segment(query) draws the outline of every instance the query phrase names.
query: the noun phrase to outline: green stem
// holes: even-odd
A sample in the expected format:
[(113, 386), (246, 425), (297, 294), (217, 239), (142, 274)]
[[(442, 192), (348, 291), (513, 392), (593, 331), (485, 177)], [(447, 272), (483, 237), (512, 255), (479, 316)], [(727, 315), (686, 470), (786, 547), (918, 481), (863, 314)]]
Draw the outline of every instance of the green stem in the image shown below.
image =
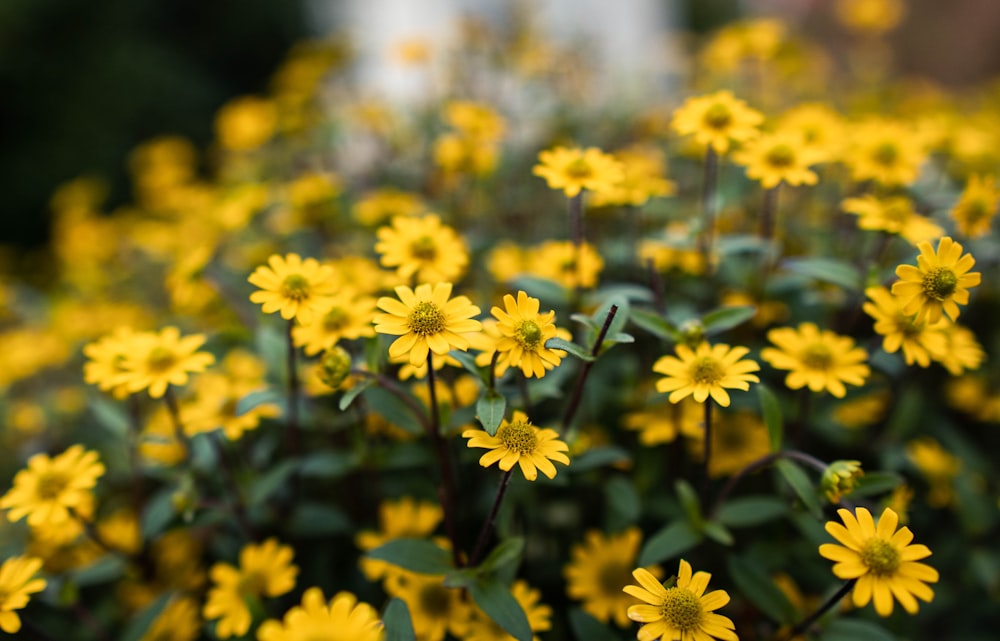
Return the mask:
[[(565, 433), (570, 426), (579, 408), (582, 398), (583, 388), (590, 370), (595, 361), (585, 361), (577, 378), (570, 401), (566, 409), (562, 420), (560, 433)], [(610, 308), (600, 331), (591, 350), (591, 355), (596, 359), (611, 324), (618, 310), (618, 306), (613, 304)]]
[(857, 578), (849, 580), (832, 596), (811, 614), (795, 625), (782, 639), (782, 641), (789, 641), (802, 634), (817, 620), (824, 614), (838, 604), (851, 590), (857, 581)]
[(298, 405), (299, 389), (299, 382), (297, 370), (297, 351), (295, 347), (293, 338), (294, 318), (288, 320), (286, 328), (287, 350), (288, 392), (287, 404), (288, 408), (288, 418), (287, 425), (289, 450), (294, 456), (300, 452), (299, 435), (299, 409)]
[(513, 468), (504, 473), (502, 478), (490, 512), (480, 532), (477, 542), (470, 560), (470, 566), (475, 567), (480, 561), (493, 528), (494, 523), (512, 476)]
[(706, 398), (704, 404), (704, 451), (702, 473), (701, 496), (701, 501), (702, 509), (706, 510), (708, 506), (710, 482), (710, 463), (712, 440), (712, 413), (714, 401), (710, 398)]
[(455, 521), (455, 481), (453, 465), (446, 441), (442, 438), (439, 411), (436, 394), (433, 361), (433, 352), (428, 351), (427, 360), (427, 377), (429, 394), (430, 414), (430, 421), (427, 427), (429, 436), (434, 446), (442, 476), (442, 484), (438, 490), (444, 518), (444, 523), (446, 534), (451, 542), (453, 565), (457, 568), (462, 566), (460, 550)]
[(714, 243), (716, 192), (718, 176), (718, 156), (714, 149), (709, 145), (706, 151), (704, 179), (702, 193), (703, 227), (700, 239), (700, 249), (705, 261), (706, 268), (710, 273), (712, 270), (712, 254)]

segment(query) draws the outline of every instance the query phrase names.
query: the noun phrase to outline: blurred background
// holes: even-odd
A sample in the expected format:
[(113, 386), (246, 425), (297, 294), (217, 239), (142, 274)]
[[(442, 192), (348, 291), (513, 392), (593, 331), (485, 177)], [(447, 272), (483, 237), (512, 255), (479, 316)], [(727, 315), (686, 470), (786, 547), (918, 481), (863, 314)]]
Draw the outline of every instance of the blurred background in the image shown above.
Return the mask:
[[(624, 84), (641, 93), (645, 69), (670, 67), (671, 47), (687, 33), (704, 33), (740, 15), (778, 15), (828, 45), (834, 58), (847, 37), (831, 17), (834, 0), (633, 0), (609, 3), (598, 0), (547, 0), (529, 3), (505, 0), (187, 0), (4, 0), (0, 5), (0, 170), (4, 187), (4, 211), (0, 219), (0, 245), (7, 245), (6, 261), (46, 244), (49, 235), (48, 202), (58, 184), (82, 175), (99, 176), (109, 187), (108, 211), (130, 199), (126, 170), (129, 149), (154, 136), (177, 133), (204, 147), (212, 138), (213, 115), (227, 100), (240, 95), (267, 92), (269, 78), (291, 46), (303, 38), (346, 33), (356, 54), (353, 71), (362, 83), (403, 102), (420, 92), (419, 80), (403, 78), (391, 64), (386, 51), (407, 37), (442, 38), (460, 14), (491, 21), (511, 20), (518, 11), (532, 13), (553, 38), (578, 40), (594, 51), (610, 86)], [(984, 82), (1000, 70), (1000, 3), (995, 0), (908, 0), (901, 24), (889, 37), (892, 63), (900, 72), (920, 76), (951, 87)]]

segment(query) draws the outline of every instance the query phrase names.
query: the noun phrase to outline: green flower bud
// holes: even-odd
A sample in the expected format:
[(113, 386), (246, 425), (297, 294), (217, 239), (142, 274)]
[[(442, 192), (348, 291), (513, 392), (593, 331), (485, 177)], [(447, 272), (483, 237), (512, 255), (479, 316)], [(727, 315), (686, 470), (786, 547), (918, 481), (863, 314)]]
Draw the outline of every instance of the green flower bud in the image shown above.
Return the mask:
[(333, 389), (337, 389), (342, 385), (349, 375), (352, 363), (350, 354), (340, 346), (335, 346), (324, 353), (321, 362), (320, 374), (319, 375), (322, 382)]
[(848, 494), (854, 490), (857, 484), (857, 479), (864, 474), (859, 461), (838, 460), (830, 464), (823, 473), (821, 480), (821, 486), (826, 496), (831, 503), (838, 503), (844, 494)]

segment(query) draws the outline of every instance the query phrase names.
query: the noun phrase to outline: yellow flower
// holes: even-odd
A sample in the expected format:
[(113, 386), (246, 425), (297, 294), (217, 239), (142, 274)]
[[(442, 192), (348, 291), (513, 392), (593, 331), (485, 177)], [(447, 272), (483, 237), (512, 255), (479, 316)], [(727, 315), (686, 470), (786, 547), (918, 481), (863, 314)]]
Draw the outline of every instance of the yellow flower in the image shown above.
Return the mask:
[(944, 335), (947, 344), (942, 351), (931, 355), (934, 360), (946, 368), (952, 376), (958, 376), (966, 371), (978, 369), (987, 356), (972, 331), (956, 323), (942, 323), (941, 331)]
[(676, 185), (671, 181), (664, 178), (665, 164), (662, 152), (655, 148), (636, 145), (615, 153), (614, 157), (622, 164), (622, 177), (609, 188), (595, 191), (590, 199), (590, 204), (595, 207), (614, 205), (623, 205), (640, 206), (645, 204), (650, 198), (668, 196), (675, 193)]
[(992, 221), (997, 212), (1000, 201), (1000, 192), (994, 176), (971, 175), (968, 180), (966, 186), (959, 199), (950, 212), (950, 216), (956, 223), (956, 228), (959, 233), (970, 238), (979, 238), (989, 234)]
[(674, 403), (664, 406), (658, 406), (646, 411), (631, 412), (624, 417), (623, 425), (626, 429), (639, 431), (639, 443), (648, 447), (672, 442), (680, 435), (693, 439), (701, 439), (703, 435), (703, 426), (704, 412), (702, 406), (690, 398), (684, 398), (678, 403)]
[[(713, 421), (711, 433), (712, 443), (708, 471), (710, 478), (719, 478), (735, 474), (754, 461), (771, 452), (770, 439), (767, 428), (760, 416), (747, 411), (738, 411), (734, 413), (722, 413)], [(688, 440), (690, 452), (694, 460), (704, 461), (703, 427), (701, 438)]]
[(918, 266), (902, 265), (897, 267), (896, 274), (901, 280), (892, 284), (892, 292), (903, 302), (903, 313), (916, 315), (918, 321), (924, 319), (933, 324), (942, 318), (942, 311), (953, 321), (957, 319), (960, 311), (958, 305), (968, 304), (969, 298), (968, 288), (980, 285), (982, 275), (977, 272), (968, 273), (975, 261), (971, 254), (962, 255), (963, 246), (946, 236), (939, 240), (936, 252), (927, 241), (918, 244), (920, 254), (917, 258)]
[(186, 384), (190, 373), (202, 372), (216, 360), (212, 354), (198, 350), (206, 340), (202, 333), (181, 337), (179, 329), (175, 327), (165, 327), (159, 333), (145, 332), (134, 337), (132, 348), (124, 357), (120, 364), (122, 372), (121, 381), (126, 387), (128, 391), (133, 393), (146, 390), (152, 398), (159, 398), (164, 395), (169, 385), (181, 386)]
[(908, 458), (924, 476), (931, 487), (927, 497), (927, 503), (932, 507), (944, 507), (952, 503), (955, 499), (953, 484), (962, 466), (961, 459), (946, 451), (937, 441), (930, 437), (923, 437), (908, 443), (905, 449)]
[(312, 356), (326, 350), (332, 349), (341, 339), (351, 340), (363, 337), (370, 337), (376, 335), (372, 326), (372, 320), (375, 314), (375, 301), (373, 297), (359, 295), (353, 291), (346, 289), (327, 299), (311, 322), (293, 328), (292, 333), (295, 345), (302, 347), (307, 355)]
[(553, 281), (568, 289), (591, 288), (597, 284), (598, 278), (605, 263), (592, 244), (586, 242), (577, 247), (570, 241), (547, 241), (528, 254), (527, 259), (529, 266), (525, 271), (535, 276)]
[(628, 585), (623, 588), (625, 592), (645, 603), (629, 606), (627, 613), (629, 619), (642, 623), (638, 636), (642, 641), (704, 641), (713, 638), (729, 641), (738, 641), (733, 622), (727, 617), (715, 613), (714, 611), (726, 605), (731, 599), (725, 590), (717, 590), (704, 594), (712, 575), (706, 572), (693, 573), (690, 564), (681, 559), (676, 584), (668, 589), (653, 575), (645, 569), (635, 569), (632, 574), (639, 585)]
[(908, 127), (898, 122), (874, 119), (854, 126), (849, 141), (849, 145), (843, 159), (850, 169), (852, 178), (857, 181), (873, 180), (885, 186), (908, 185), (917, 179), (920, 168), (927, 156), (925, 141)]
[(845, 199), (841, 205), (844, 211), (859, 216), (857, 224), (859, 228), (867, 230), (878, 230), (900, 235), (914, 245), (939, 236), (945, 231), (930, 219), (915, 212), (911, 199), (903, 196), (892, 196), (885, 198), (879, 198), (869, 193), (859, 197)]
[(817, 163), (820, 159), (815, 153), (805, 146), (799, 134), (789, 131), (782, 131), (770, 134), (765, 134), (747, 143), (744, 147), (733, 154), (733, 161), (737, 164), (744, 166), (748, 177), (759, 181), (764, 189), (773, 188), (783, 182), (789, 185), (815, 185), (819, 179), (816, 173), (809, 169), (810, 165)]
[(516, 302), (511, 294), (504, 295), (504, 304), (506, 311), (494, 305), (490, 313), (499, 321), (496, 326), (501, 336), (495, 347), (501, 354), (497, 362), (496, 375), (502, 375), (508, 367), (520, 367), (525, 377), (543, 377), (547, 371), (559, 365), (561, 361), (560, 355), (554, 350), (545, 347), (546, 341), (556, 336), (557, 330), (554, 322), (555, 312), (551, 310), (543, 314), (539, 314), (539, 300), (529, 296), (523, 291), (518, 291)]
[(375, 315), (375, 332), (399, 336), (389, 347), (389, 356), (394, 359), (409, 354), (409, 362), (414, 366), (426, 363), (429, 351), (443, 356), (453, 349), (467, 350), (469, 346), (467, 338), (462, 335), (481, 330), (481, 323), (471, 318), (481, 312), (466, 296), (451, 297), (452, 283), (439, 283), (433, 286), (429, 284), (418, 285), (414, 291), (404, 285), (395, 288), (398, 299), (383, 297), (377, 300), (377, 307), (388, 313)]
[(427, 212), (427, 207), (419, 195), (411, 192), (406, 192), (392, 188), (384, 188), (372, 192), (368, 192), (355, 203), (351, 210), (353, 218), (365, 226), (372, 226), (380, 223), (385, 220), (400, 216), (414, 216)]
[(888, 353), (894, 353), (902, 349), (906, 364), (910, 365), (916, 363), (921, 367), (928, 368), (933, 354), (943, 354), (947, 345), (947, 339), (939, 324), (930, 324), (925, 321), (916, 321), (914, 317), (903, 312), (903, 304), (888, 290), (882, 286), (869, 288), (865, 292), (870, 301), (864, 303), (863, 310), (875, 320), (874, 328), (877, 333), (883, 336), (883, 348)]
[(337, 638), (355, 641), (383, 641), (384, 631), (376, 610), (367, 603), (358, 602), (356, 596), (348, 592), (339, 592), (327, 603), (320, 587), (311, 587), (303, 593), (301, 605), (292, 607), (285, 615), (282, 622), (271, 619), (264, 621), (257, 633), (258, 641), (300, 641)]
[(730, 397), (725, 388), (748, 390), (750, 382), (759, 382), (759, 378), (750, 372), (759, 371), (759, 365), (753, 360), (740, 360), (749, 352), (749, 348), (718, 344), (713, 346), (703, 341), (693, 351), (688, 345), (678, 344), (675, 349), (676, 356), (662, 356), (653, 366), (653, 371), (666, 376), (655, 383), (657, 391), (664, 393), (670, 392), (669, 401), (676, 404), (689, 395), (701, 404), (710, 396), (722, 407), (730, 406)]
[(193, 641), (201, 634), (201, 622), (197, 603), (193, 598), (184, 596), (175, 596), (167, 604), (162, 611), (151, 624), (140, 641)]
[(84, 366), (84, 381), (90, 384), (96, 384), (103, 391), (110, 391), (115, 398), (122, 399), (129, 395), (128, 387), (125, 381), (127, 377), (122, 365), (126, 357), (133, 351), (135, 344), (135, 339), (139, 334), (132, 329), (123, 327), (116, 330), (112, 333), (84, 346), (83, 352), (88, 359)]
[(798, 133), (801, 140), (802, 150), (813, 154), (817, 162), (829, 162), (837, 160), (841, 157), (844, 147), (845, 125), (840, 114), (826, 104), (818, 103), (808, 103), (794, 107), (783, 114), (777, 124), (779, 130)]
[(861, 386), (871, 371), (865, 362), (868, 356), (863, 348), (856, 347), (852, 338), (839, 335), (829, 330), (820, 331), (814, 323), (801, 323), (797, 329), (788, 327), (771, 329), (767, 335), (768, 340), (776, 346), (763, 349), (760, 356), (775, 368), (790, 371), (785, 380), (785, 385), (794, 390), (807, 386), (813, 392), (828, 391), (836, 397), (843, 398), (847, 392), (844, 383)]
[(220, 109), (216, 117), (215, 126), (217, 138), (223, 147), (232, 151), (250, 151), (259, 147), (268, 141), (273, 135), (277, 126), (278, 112), (274, 103), (269, 100), (251, 96), (245, 96), (231, 100)]
[(857, 32), (874, 35), (880, 35), (893, 29), (900, 23), (905, 13), (905, 5), (903, 0), (838, 0), (834, 6), (837, 19), (845, 26)]
[[(574, 545), (570, 551), (571, 562), (564, 569), (567, 585), (567, 593), (571, 598), (584, 601), (582, 608), (604, 624), (612, 620), (618, 627), (628, 627), (627, 609), (633, 602), (622, 590), (622, 586), (628, 583), (631, 577), (631, 570), (635, 565), (642, 537), (641, 531), (636, 527), (631, 527), (618, 534), (606, 535), (596, 530), (586, 532), (584, 542)], [(652, 566), (645, 569), (659, 579), (663, 573), (660, 567)]]
[(203, 613), (206, 619), (219, 619), (215, 632), (219, 638), (245, 635), (249, 629), (252, 618), (247, 602), (247, 598), (277, 597), (294, 589), (298, 568), (292, 563), (293, 549), (289, 546), (279, 544), (276, 539), (270, 538), (260, 544), (248, 544), (241, 549), (238, 569), (227, 563), (217, 563), (211, 568), (210, 575), (215, 585), (209, 591)]
[(416, 637), (421, 641), (442, 641), (448, 632), (456, 638), (462, 638), (466, 630), (471, 614), (471, 604), (463, 598), (463, 590), (456, 588), (450, 588), (443, 585), (444, 576), (433, 576), (408, 573), (401, 580), (386, 584), (387, 591), (391, 596), (398, 597), (407, 604)]
[(854, 607), (862, 607), (873, 601), (877, 613), (884, 618), (892, 614), (894, 599), (898, 600), (908, 613), (915, 614), (919, 608), (917, 598), (930, 603), (934, 595), (927, 583), (938, 582), (938, 571), (918, 561), (932, 555), (927, 546), (911, 544), (914, 536), (906, 526), (898, 529), (898, 514), (886, 507), (876, 525), (870, 511), (860, 506), (853, 515), (847, 508), (837, 510), (844, 525), (833, 521), (827, 522), (825, 528), (841, 545), (827, 543), (819, 546), (819, 555), (836, 562), (832, 571), (839, 579), (857, 579), (852, 594)]
[[(523, 610), (528, 620), (532, 633), (550, 630), (552, 611), (550, 607), (539, 603), (541, 596), (540, 591), (530, 587), (524, 580), (516, 580), (511, 587), (512, 594)], [(468, 630), (462, 641), (513, 641), (513, 637), (483, 612), (477, 608), (469, 622)], [(533, 634), (532, 641), (539, 641), (539, 637)]]
[(238, 414), (240, 400), (252, 393), (266, 389), (263, 379), (257, 380), (243, 380), (214, 372), (204, 374), (197, 378), (193, 386), (195, 390), (195, 400), (184, 409), (184, 432), (189, 436), (221, 428), (227, 439), (235, 441), (241, 438), (244, 432), (256, 429), (262, 418), (274, 418), (280, 415), (280, 407), (274, 403), (260, 403)]
[(283, 258), (276, 254), (269, 257), (267, 265), (260, 266), (248, 277), (248, 281), (260, 289), (250, 295), (251, 302), (262, 304), (262, 311), (267, 314), (278, 312), (286, 320), (296, 319), (301, 323), (309, 323), (315, 315), (319, 314), (330, 296), (334, 294), (339, 284), (331, 267), (320, 263), (312, 258), (302, 259), (298, 254), (290, 253)]
[(786, 37), (787, 25), (780, 20), (771, 18), (744, 19), (729, 24), (719, 30), (702, 50), (701, 57), (706, 67), (712, 71), (731, 72), (739, 71), (740, 66), (747, 63), (756, 64), (773, 59), (777, 54)]
[(61, 454), (51, 458), (46, 454), (38, 453), (28, 459), (27, 468), (18, 472), (13, 479), (13, 486), (0, 500), (0, 508), (9, 510), (7, 517), (12, 522), (27, 517), (28, 524), (37, 528), (62, 526), (75, 517), (86, 519), (90, 517), (93, 501), (92, 490), (105, 471), (105, 467), (99, 460), (97, 452), (86, 450), (79, 444), (70, 447)]
[(377, 232), (378, 241), (375, 246), (375, 251), (381, 255), (381, 266), (395, 269), (399, 277), (406, 280), (415, 279), (420, 282), (456, 281), (464, 274), (468, 263), (468, 251), (464, 241), (451, 227), (442, 224), (438, 215), (431, 214), (421, 217), (394, 217), (390, 226), (380, 227)]
[(16, 634), (21, 629), (21, 620), (15, 611), (24, 608), (30, 600), (30, 595), (42, 591), (46, 586), (45, 579), (35, 577), (43, 563), (41, 559), (23, 556), (14, 556), (5, 560), (0, 568), (0, 629), (9, 634)]
[(623, 169), (621, 163), (613, 157), (594, 147), (585, 149), (577, 148), (566, 148), (561, 146), (550, 150), (545, 150), (539, 153), (539, 163), (533, 167), (533, 174), (544, 178), (551, 189), (563, 190), (566, 196), (570, 198), (574, 197), (584, 189), (591, 191), (600, 191), (610, 189), (623, 178)]
[(683, 136), (693, 135), (696, 142), (701, 146), (710, 147), (718, 154), (724, 154), (735, 144), (741, 144), (758, 136), (758, 127), (764, 119), (761, 113), (748, 107), (744, 101), (736, 99), (731, 92), (726, 90), (707, 95), (688, 98), (673, 114), (671, 126), (674, 131)]
[[(418, 501), (408, 496), (395, 500), (383, 501), (379, 506), (379, 531), (364, 530), (358, 533), (355, 539), (357, 546), (364, 551), (371, 550), (397, 538), (421, 538), (429, 536), (437, 527), (443, 517), (443, 511), (440, 505), (426, 501)], [(374, 581), (385, 576), (391, 564), (381, 560), (362, 557), (360, 561), (361, 570), (369, 580)]]
[(570, 461), (564, 452), (568, 451), (568, 445), (559, 439), (556, 431), (548, 428), (540, 429), (530, 423), (526, 415), (520, 411), (515, 411), (510, 421), (503, 419), (494, 437), (489, 435), (485, 430), (466, 429), (461, 436), (468, 439), (468, 447), (480, 447), (489, 449), (479, 460), (481, 467), (487, 467), (499, 461), (499, 467), (504, 471), (510, 471), (516, 463), (520, 468), (525, 478), (530, 481), (536, 480), (538, 469), (551, 480), (556, 474), (556, 468), (550, 461), (556, 461), (568, 465)]
[(445, 110), (445, 120), (453, 127), (459, 130), (463, 136), (474, 140), (490, 142), (498, 140), (503, 136), (506, 126), (503, 118), (494, 110), (486, 105), (470, 101), (452, 101), (447, 104)]

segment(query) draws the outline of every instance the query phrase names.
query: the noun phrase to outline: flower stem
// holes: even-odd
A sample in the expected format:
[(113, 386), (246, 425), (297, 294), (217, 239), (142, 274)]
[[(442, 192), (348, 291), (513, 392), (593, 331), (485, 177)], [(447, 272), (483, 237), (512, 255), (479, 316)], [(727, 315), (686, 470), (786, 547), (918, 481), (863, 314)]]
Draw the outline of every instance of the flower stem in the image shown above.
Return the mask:
[(163, 398), (168, 409), (171, 419), (174, 431), (174, 435), (177, 441), (183, 447), (185, 460), (190, 459), (191, 449), (189, 440), (184, 431), (177, 399), (172, 386), (168, 385), (165, 390)]
[(775, 221), (777, 213), (778, 200), (781, 183), (764, 191), (763, 200), (760, 218), (760, 235), (764, 240), (769, 242), (773, 239), (775, 232)]
[(470, 560), (470, 566), (475, 567), (480, 561), (493, 528), (493, 525), (504, 497), (512, 476), (513, 468), (504, 473), (502, 478), (490, 512), (480, 532), (477, 542)]
[(702, 471), (701, 496), (701, 503), (703, 511), (708, 508), (710, 481), (710, 463), (712, 439), (712, 429), (713, 399), (707, 398), (704, 403), (704, 451)]
[(780, 459), (791, 459), (805, 464), (821, 472), (825, 471), (828, 465), (824, 462), (806, 453), (795, 450), (787, 450), (778, 452), (772, 452), (748, 464), (735, 475), (731, 477), (718, 495), (711, 514), (713, 518), (717, 515), (725, 501), (742, 479)]
[(533, 415), (533, 411), (528, 388), (528, 382), (527, 378), (522, 372), (518, 372), (518, 381), (519, 389), (522, 399), (525, 413), (529, 416)]
[(496, 367), (500, 354), (500, 350), (494, 350), (489, 367), (489, 392), (495, 392), (496, 388)]
[(286, 328), (287, 350), (288, 392), (287, 404), (288, 412), (287, 430), (288, 446), (290, 452), (297, 456), (300, 450), (299, 439), (299, 410), (298, 406), (299, 388), (299, 383), (297, 369), (297, 351), (294, 344), (293, 336), (294, 318), (288, 320)]
[(704, 178), (702, 194), (703, 227), (700, 239), (700, 249), (705, 261), (706, 268), (711, 271), (712, 261), (711, 256), (714, 243), (715, 210), (716, 192), (718, 173), (718, 156), (714, 149), (709, 145), (706, 151)]
[(439, 498), (442, 508), (446, 533), (451, 543), (453, 565), (457, 568), (461, 567), (461, 552), (458, 543), (454, 512), (455, 508), (455, 483), (453, 466), (446, 441), (441, 437), (440, 417), (437, 400), (433, 362), (433, 352), (429, 351), (427, 357), (427, 377), (429, 394), (430, 414), (430, 421), (426, 425), (429, 436), (433, 444), (441, 470), (442, 480), (442, 485), (438, 488)]
[[(560, 433), (565, 433), (570, 426), (579, 408), (582, 398), (582, 394), (585, 382), (594, 361), (585, 361), (577, 378), (570, 401), (566, 409), (562, 420)], [(618, 305), (612, 304), (610, 308), (600, 331), (591, 350), (591, 355), (596, 358), (618, 309)]]
[[(572, 241), (578, 252), (580, 247), (584, 241), (583, 209), (582, 210), (583, 191), (568, 199), (568, 207)], [(579, 259), (579, 254), (576, 258)]]
[(857, 578), (849, 580), (832, 596), (811, 614), (798, 623), (783, 637), (783, 641), (788, 641), (802, 634), (817, 620), (825, 613), (838, 604), (851, 590), (857, 581)]

